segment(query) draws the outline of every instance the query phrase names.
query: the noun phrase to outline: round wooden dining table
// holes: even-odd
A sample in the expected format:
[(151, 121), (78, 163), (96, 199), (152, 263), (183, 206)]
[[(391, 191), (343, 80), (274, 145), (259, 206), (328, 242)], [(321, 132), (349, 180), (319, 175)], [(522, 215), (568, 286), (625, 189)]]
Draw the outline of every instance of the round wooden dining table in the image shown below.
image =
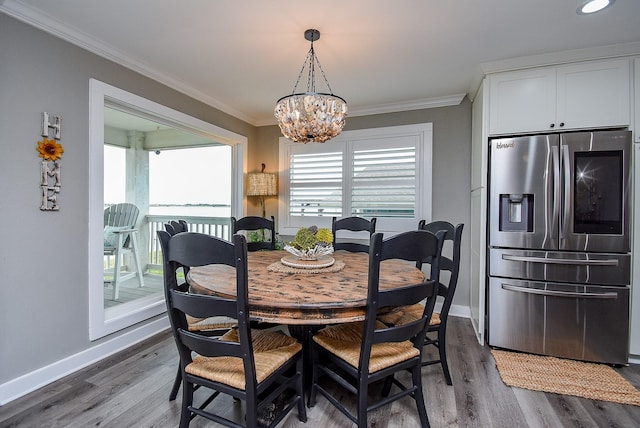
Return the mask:
[[(367, 296), (368, 270), (368, 254), (337, 251), (330, 256), (336, 260), (333, 267), (318, 269), (287, 269), (278, 263), (289, 254), (285, 251), (260, 251), (248, 253), (248, 295), (251, 319), (255, 321), (290, 325), (309, 326), (358, 321), (364, 319)], [(224, 265), (209, 265), (191, 268), (187, 276), (187, 281), (192, 292), (232, 298), (236, 298), (235, 268)], [(395, 259), (383, 261), (380, 268), (380, 290), (422, 282), (425, 278), (423, 272), (415, 267), (415, 263)]]

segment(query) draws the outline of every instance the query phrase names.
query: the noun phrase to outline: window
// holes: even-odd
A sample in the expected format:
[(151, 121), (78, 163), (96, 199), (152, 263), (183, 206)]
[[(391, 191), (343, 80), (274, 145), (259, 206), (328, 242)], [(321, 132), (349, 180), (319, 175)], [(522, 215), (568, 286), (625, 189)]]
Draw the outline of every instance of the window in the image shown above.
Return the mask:
[(314, 225), (329, 227), (333, 216), (340, 217), (355, 215), (368, 218), (377, 217), (378, 230), (385, 232), (397, 232), (416, 228), (418, 220), (431, 216), (431, 170), (432, 124), (421, 124), (344, 132), (336, 138), (324, 144), (309, 143), (305, 144), (293, 143), (284, 138), (280, 138), (280, 186), (281, 202), (278, 228), (281, 234), (293, 236), (299, 227)]
[[(212, 141), (229, 147), (225, 157), (230, 160), (231, 182), (216, 181), (210, 186), (229, 185), (231, 213), (244, 213), (242, 177), (246, 171), (246, 137), (221, 128), (91, 78), (89, 119), (90, 135), (89, 164), (90, 189), (89, 212), (89, 264), (88, 268), (89, 320), (89, 337), (92, 341), (160, 315), (166, 311), (163, 292), (153, 293), (150, 298), (141, 298), (113, 306), (105, 297), (104, 274), (104, 233), (103, 215), (105, 202), (133, 201), (141, 207), (148, 207), (149, 180), (149, 152), (168, 151), (177, 147), (175, 135), (180, 134), (180, 147), (187, 148), (210, 146)], [(121, 113), (137, 122), (142, 118), (153, 123), (150, 129), (140, 130), (145, 134), (144, 145), (138, 133), (119, 132), (110, 125), (114, 113)], [(146, 222), (149, 215), (146, 209), (141, 214), (145, 219), (140, 229), (139, 245), (149, 242), (150, 228)], [(135, 328), (151, 331), (167, 321), (160, 318)], [(172, 190), (186, 195), (197, 186), (193, 182), (189, 189)], [(188, 167), (182, 164), (172, 165), (175, 172)], [(105, 185), (107, 181), (114, 186), (114, 192), (107, 191)], [(206, 171), (215, 167), (208, 165)], [(140, 254), (150, 254), (146, 250)]]

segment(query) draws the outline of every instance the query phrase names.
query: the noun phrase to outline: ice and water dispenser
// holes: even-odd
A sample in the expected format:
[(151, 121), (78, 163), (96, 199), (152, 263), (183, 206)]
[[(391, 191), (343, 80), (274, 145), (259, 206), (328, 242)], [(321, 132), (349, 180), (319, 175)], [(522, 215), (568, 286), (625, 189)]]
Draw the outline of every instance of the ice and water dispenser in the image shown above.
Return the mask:
[(533, 232), (533, 224), (534, 202), (533, 194), (500, 194), (499, 227), (499, 231), (529, 232)]

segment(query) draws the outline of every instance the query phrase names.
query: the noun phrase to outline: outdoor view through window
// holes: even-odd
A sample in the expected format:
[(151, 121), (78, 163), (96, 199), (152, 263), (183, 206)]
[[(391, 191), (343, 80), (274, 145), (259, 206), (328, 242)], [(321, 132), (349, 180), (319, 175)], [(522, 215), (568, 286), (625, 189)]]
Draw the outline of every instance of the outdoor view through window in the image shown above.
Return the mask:
[[(195, 223), (214, 224), (228, 221), (231, 214), (232, 170), (232, 148), (179, 130), (111, 109), (105, 108), (104, 179), (104, 203), (105, 213), (104, 236), (104, 307), (110, 315), (117, 316), (162, 297), (161, 254), (155, 231), (164, 229), (164, 224), (172, 220), (184, 219), (195, 227)], [(112, 224), (112, 218), (135, 217), (137, 211), (136, 231), (129, 234), (123, 224)], [(123, 203), (131, 204), (119, 209), (112, 206)]]
[[(187, 216), (229, 217), (231, 213), (231, 146), (219, 146), (166, 150), (149, 153), (149, 214)], [(124, 201), (126, 192), (126, 150), (121, 148), (105, 145), (105, 175), (109, 179), (105, 177), (104, 196), (105, 206)]]

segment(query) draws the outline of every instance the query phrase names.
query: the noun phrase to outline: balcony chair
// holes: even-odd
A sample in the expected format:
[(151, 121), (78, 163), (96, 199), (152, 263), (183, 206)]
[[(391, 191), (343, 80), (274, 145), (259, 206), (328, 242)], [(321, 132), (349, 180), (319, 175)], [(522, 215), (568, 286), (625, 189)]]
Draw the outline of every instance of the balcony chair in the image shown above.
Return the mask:
[(236, 234), (242, 231), (259, 231), (264, 234), (265, 229), (270, 232), (269, 241), (266, 240), (267, 236), (262, 234), (264, 241), (258, 242), (247, 242), (248, 251), (269, 250), (276, 250), (275, 218), (272, 216), (268, 219), (263, 217), (249, 216), (238, 219), (231, 217), (232, 234)]
[[(313, 365), (312, 385), (309, 397), (309, 407), (314, 406), (318, 392), (360, 428), (367, 427), (367, 413), (408, 395), (415, 400), (420, 420), (420, 426), (429, 426), (422, 389), (421, 363), (424, 340), (437, 295), (437, 281), (429, 280), (416, 284), (408, 284), (404, 287), (384, 290), (379, 283), (380, 264), (383, 260), (400, 259), (418, 262), (430, 257), (437, 266), (443, 240), (441, 231), (436, 235), (426, 231), (409, 231), (384, 240), (382, 234), (376, 233), (372, 236), (369, 263), (367, 303), (365, 321), (328, 326), (316, 333), (311, 339)], [(402, 325), (387, 326), (376, 319), (378, 309), (387, 306), (412, 305), (426, 299), (421, 318)], [(336, 396), (328, 392), (319, 382), (320, 374), (327, 374), (326, 381), (334, 381), (356, 396), (356, 414), (351, 413), (342, 403), (342, 390)], [(385, 379), (381, 400), (368, 404), (369, 384)], [(411, 385), (406, 385), (394, 377), (395, 372), (411, 371)], [(389, 396), (393, 384), (401, 390)]]
[[(212, 337), (222, 335), (232, 328), (237, 325), (237, 319), (228, 317), (219, 317), (197, 318), (190, 315), (186, 315), (189, 331), (205, 331)], [(188, 232), (188, 225), (185, 220), (169, 221), (164, 225), (165, 229), (170, 236), (183, 232)], [(176, 399), (182, 380), (182, 376), (180, 367), (179, 365), (171, 392), (169, 400), (172, 401)], [(183, 275), (187, 274), (189, 270), (189, 266), (183, 266)]]
[[(114, 269), (106, 268), (105, 274), (113, 275), (111, 281), (105, 278), (104, 283), (113, 285), (112, 301), (119, 299), (119, 287), (122, 282), (137, 276), (140, 288), (144, 286), (143, 272), (141, 268), (138, 243), (138, 231), (136, 224), (139, 213), (139, 209), (134, 205), (130, 203), (118, 203), (110, 206), (104, 210), (104, 256), (114, 257)], [(130, 253), (133, 254), (135, 265), (135, 271), (129, 271), (125, 274), (123, 274), (124, 261), (123, 256)]]
[(341, 230), (346, 230), (356, 232), (367, 232), (370, 234), (366, 238), (368, 241), (373, 233), (375, 233), (376, 225), (376, 218), (372, 218), (369, 220), (361, 217), (354, 216), (338, 219), (333, 216), (332, 223), (332, 232), (334, 241), (333, 244), (334, 250), (345, 250), (351, 252), (369, 252), (369, 245), (367, 244), (350, 242), (337, 242), (337, 232)]
[[(297, 405), (299, 420), (306, 422), (306, 411), (303, 398), (302, 367), (302, 345), (294, 339), (281, 333), (250, 329), (248, 295), (247, 246), (243, 235), (233, 235), (233, 243), (209, 235), (190, 232), (171, 235), (165, 231), (157, 231), (162, 250), (166, 302), (172, 331), (179, 351), (183, 393), (182, 397), (180, 427), (188, 427), (191, 420), (198, 415), (225, 426), (234, 427), (242, 426), (205, 408), (222, 393), (246, 402), (245, 421), (247, 427), (258, 427), (258, 415), (268, 410), (268, 406), (275, 408), (274, 419), (266, 421), (267, 427), (275, 426)], [(178, 280), (178, 269), (219, 263), (236, 269), (237, 299), (233, 300), (217, 296), (188, 293), (188, 284)], [(189, 331), (187, 314), (200, 319), (216, 316), (238, 318), (237, 327), (218, 337), (211, 337), (205, 332)], [(198, 407), (193, 404), (194, 388), (198, 386), (212, 390), (211, 396)], [(291, 393), (281, 411), (274, 401), (287, 393)]]
[[(440, 281), (438, 293), (443, 299), (442, 307), (439, 313), (435, 312), (431, 318), (427, 336), (424, 345), (433, 345), (438, 348), (439, 358), (422, 362), (424, 366), (441, 363), (447, 385), (452, 385), (452, 381), (446, 355), (446, 329), (448, 316), (455, 292), (459, 273), (461, 237), (464, 225), (460, 223), (456, 226), (444, 221), (438, 221), (427, 224), (424, 220), (420, 220), (418, 230), (427, 230), (432, 232), (445, 231), (444, 241), (452, 241), (451, 257), (442, 256), (439, 265), (440, 271), (444, 270), (450, 272), (449, 280), (446, 286)], [(379, 316), (380, 320), (388, 324), (394, 324), (403, 323), (418, 317), (423, 309), (421, 304), (412, 306), (396, 308), (386, 315)], [(436, 338), (429, 337), (430, 333), (436, 333)], [(423, 263), (431, 263), (428, 259)]]

